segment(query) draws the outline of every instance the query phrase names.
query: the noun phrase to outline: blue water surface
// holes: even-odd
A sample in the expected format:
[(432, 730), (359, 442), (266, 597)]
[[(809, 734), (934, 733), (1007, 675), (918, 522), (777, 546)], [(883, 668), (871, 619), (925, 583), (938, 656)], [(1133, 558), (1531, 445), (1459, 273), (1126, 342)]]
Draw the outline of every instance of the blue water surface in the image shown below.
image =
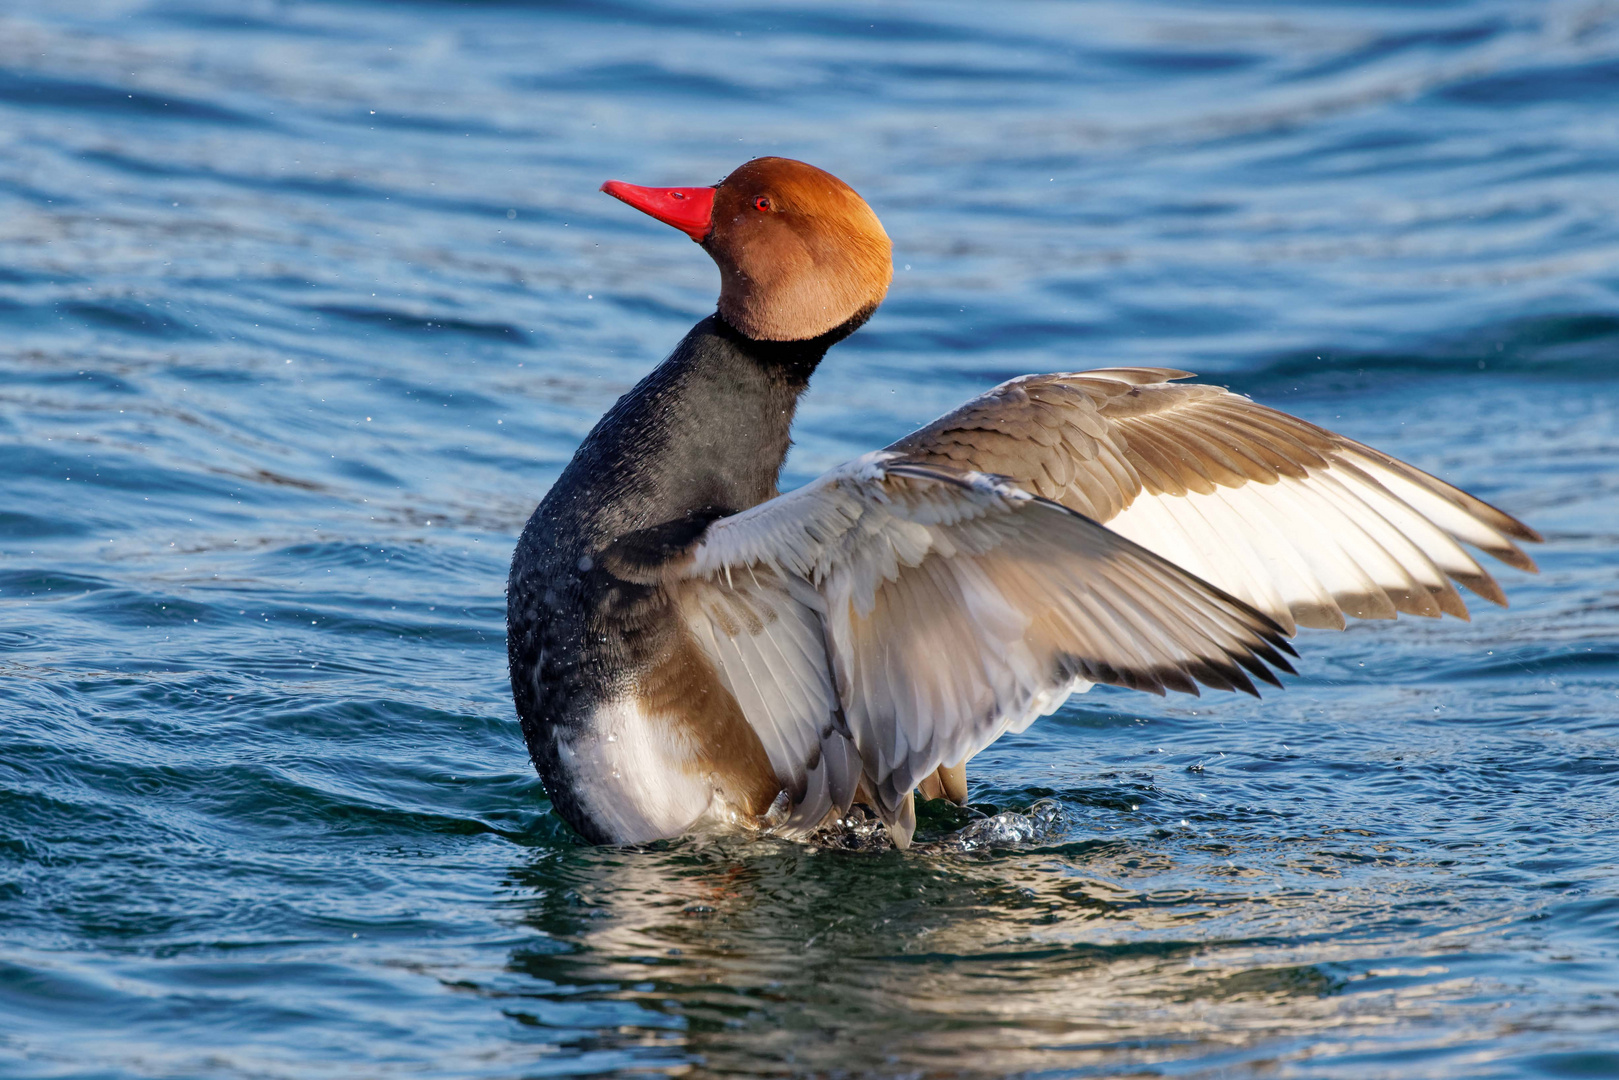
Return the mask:
[[(0, 7), (0, 1068), (6, 1077), (535, 1077), (616, 1073), (763, 1076), (1614, 1077), (1619, 1068), (1619, 8), (1600, 0), (1539, 3), (820, 2), (388, 3), (359, 0), (11, 0)], [(887, 305), (821, 369), (803, 409), (785, 481), (793, 486), (1014, 374), (1135, 363), (1183, 367), (1412, 460), (1521, 515), (1546, 534), (1538, 577), (1502, 570), (1512, 609), (1302, 634), (1300, 676), (1262, 701), (1094, 691), (973, 762), (973, 801), (1012, 816), (1001, 843), (965, 842), (937, 817), (911, 853), (822, 850), (769, 840), (676, 841), (637, 851), (584, 848), (552, 814), (523, 747), (505, 681), (503, 580), (520, 526), (596, 418), (711, 307), (717, 272), (688, 240), (595, 191), (603, 179), (703, 185), (763, 153), (803, 157), (844, 177), (870, 200), (895, 240), (897, 276)]]

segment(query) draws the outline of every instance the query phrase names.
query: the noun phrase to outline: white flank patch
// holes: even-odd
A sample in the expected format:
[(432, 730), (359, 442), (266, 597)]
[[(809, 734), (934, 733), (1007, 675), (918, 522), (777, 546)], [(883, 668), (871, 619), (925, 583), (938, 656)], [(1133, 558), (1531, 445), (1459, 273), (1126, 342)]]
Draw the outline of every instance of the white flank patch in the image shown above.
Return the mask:
[(597, 707), (587, 735), (559, 742), (561, 760), (568, 770), (571, 788), (592, 819), (618, 843), (638, 843), (681, 835), (722, 803), (713, 784), (688, 769), (693, 749), (665, 719), (647, 715), (632, 699), (621, 699)]

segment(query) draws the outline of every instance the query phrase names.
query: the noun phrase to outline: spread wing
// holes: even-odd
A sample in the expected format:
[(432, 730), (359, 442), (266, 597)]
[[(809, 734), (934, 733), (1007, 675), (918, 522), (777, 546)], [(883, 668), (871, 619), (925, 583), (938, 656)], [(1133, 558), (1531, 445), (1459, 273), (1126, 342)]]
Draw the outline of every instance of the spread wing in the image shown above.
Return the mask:
[(1398, 613), (1468, 616), (1452, 580), (1501, 605), (1507, 602), (1498, 584), (1461, 546), (1468, 543), (1517, 568), (1535, 570), (1513, 539), (1539, 541), (1534, 530), (1501, 511), (1405, 463), (1343, 436), (1210, 385), (1174, 385), (1186, 372), (1153, 368), (1118, 368), (1079, 373), (1026, 376), (1003, 384), (888, 448), (910, 459), (1002, 475), (1022, 488), (1085, 514), (1264, 612), (1292, 634), (1297, 625), (1342, 629), (1346, 616), (1392, 619)]
[(665, 565), (663, 582), (760, 738), (792, 805), (781, 827), (787, 833), (811, 831), (832, 807), (845, 812), (862, 779), (898, 844), (907, 843), (914, 825), (911, 793), (921, 779), (1054, 710), (1071, 692), (1095, 681), (1148, 690), (1197, 692), (1195, 684), (1254, 692), (1250, 675), (1275, 683), (1270, 667), (1289, 670), (1281, 627), (1262, 613), (1077, 513), (984, 473), (878, 453), (853, 461), (797, 491), (712, 523), (685, 555)]

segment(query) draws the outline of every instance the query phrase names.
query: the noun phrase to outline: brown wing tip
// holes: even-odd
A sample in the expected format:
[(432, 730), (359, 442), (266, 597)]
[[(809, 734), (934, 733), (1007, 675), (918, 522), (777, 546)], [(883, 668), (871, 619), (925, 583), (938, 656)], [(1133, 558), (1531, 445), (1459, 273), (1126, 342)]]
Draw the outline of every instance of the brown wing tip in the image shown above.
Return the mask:
[(1509, 542), (1504, 542), (1500, 545), (1494, 545), (1484, 550), (1502, 562), (1517, 569), (1532, 573), (1538, 573), (1538, 568), (1532, 559), (1516, 545)]
[(1503, 530), (1515, 537), (1528, 542), (1541, 543), (1545, 542), (1542, 534), (1525, 523), (1508, 515), (1503, 514), (1510, 523), (1511, 527)]
[(1453, 578), (1462, 585), (1479, 596), (1501, 607), (1508, 607), (1508, 600), (1500, 586), (1489, 573), (1481, 571), (1477, 574), (1451, 574)]
[[(1271, 666), (1291, 675), (1299, 674), (1286, 657), (1288, 656), (1297, 657), (1297, 653), (1288, 642), (1268, 639), (1263, 645), (1254, 647), (1253, 652)], [(1281, 654), (1285, 652), (1287, 656)]]
[(1232, 653), (1232, 658), (1252, 675), (1279, 689), (1283, 688), (1280, 680), (1274, 672), (1261, 660), (1256, 652), (1239, 652)]
[(1451, 496), (1451, 500), (1498, 532), (1528, 542), (1545, 542), (1541, 534), (1521, 520), (1478, 497), (1447, 484), (1451, 491), (1461, 496), (1465, 503)]

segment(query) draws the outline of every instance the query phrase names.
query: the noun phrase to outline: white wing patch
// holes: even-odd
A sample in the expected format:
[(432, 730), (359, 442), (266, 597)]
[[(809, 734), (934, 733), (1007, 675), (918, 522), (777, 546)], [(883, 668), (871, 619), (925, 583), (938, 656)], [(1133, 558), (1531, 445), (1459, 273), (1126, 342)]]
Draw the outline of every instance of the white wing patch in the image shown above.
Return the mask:
[(1298, 478), (1283, 476), (1271, 483), (1251, 481), (1239, 487), (1218, 487), (1207, 493), (1141, 496), (1106, 525), (1272, 616), (1291, 633), (1296, 625), (1343, 629), (1346, 617), (1392, 619), (1400, 612), (1435, 617), (1448, 613), (1467, 619), (1466, 609), (1449, 578), (1469, 583), (1491, 581), (1481, 566), (1457, 543), (1458, 539), (1481, 545), (1498, 546), (1506, 539), (1452, 504), (1372, 461), (1348, 461)]

